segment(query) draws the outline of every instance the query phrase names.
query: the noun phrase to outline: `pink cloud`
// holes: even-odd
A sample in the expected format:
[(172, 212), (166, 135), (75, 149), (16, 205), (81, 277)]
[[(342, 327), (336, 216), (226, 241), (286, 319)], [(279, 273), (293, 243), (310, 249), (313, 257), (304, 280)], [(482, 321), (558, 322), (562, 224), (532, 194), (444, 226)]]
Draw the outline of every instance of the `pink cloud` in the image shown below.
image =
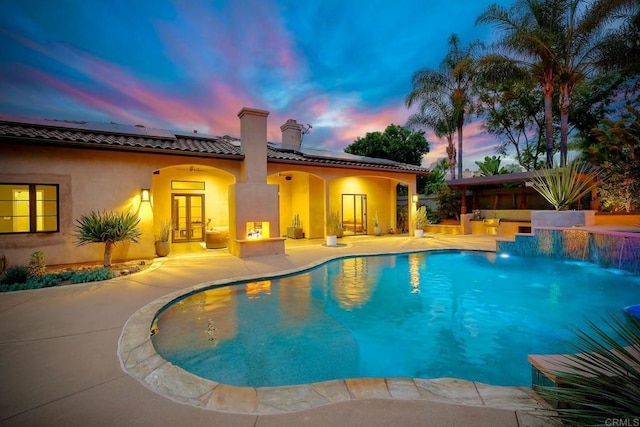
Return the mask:
[(39, 81), (50, 87), (52, 87), (62, 94), (80, 103), (100, 111), (105, 111), (120, 119), (124, 120), (130, 123), (139, 123), (142, 121), (140, 116), (134, 114), (127, 110), (105, 101), (98, 96), (95, 96), (76, 87), (68, 84), (53, 76), (31, 68), (29, 72), (33, 77), (35, 81)]

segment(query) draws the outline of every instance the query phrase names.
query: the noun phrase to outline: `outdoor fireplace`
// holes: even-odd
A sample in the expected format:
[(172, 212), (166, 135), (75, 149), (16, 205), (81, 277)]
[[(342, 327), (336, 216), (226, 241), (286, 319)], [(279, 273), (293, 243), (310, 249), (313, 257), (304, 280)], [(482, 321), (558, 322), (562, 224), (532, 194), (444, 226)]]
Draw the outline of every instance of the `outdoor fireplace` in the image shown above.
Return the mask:
[(284, 238), (280, 236), (279, 223), (279, 206), (278, 185), (266, 184), (267, 176), (267, 160), (266, 119), (269, 112), (245, 108), (238, 115), (241, 120), (241, 148), (244, 158), (240, 175), (237, 182), (229, 187), (230, 238), (229, 243), (229, 253), (242, 258), (256, 256), (284, 254)]

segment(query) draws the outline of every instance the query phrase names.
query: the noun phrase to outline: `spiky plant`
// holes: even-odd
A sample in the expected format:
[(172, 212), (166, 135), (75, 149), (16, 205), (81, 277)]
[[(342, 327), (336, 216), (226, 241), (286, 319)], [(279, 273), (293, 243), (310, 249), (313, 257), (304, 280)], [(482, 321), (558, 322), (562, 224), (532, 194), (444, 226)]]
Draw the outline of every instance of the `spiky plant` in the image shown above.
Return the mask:
[(140, 218), (131, 213), (113, 212), (96, 212), (92, 211), (76, 220), (75, 228), (76, 230), (76, 242), (79, 246), (91, 243), (104, 243), (105, 247), (103, 263), (104, 267), (109, 267), (111, 263), (112, 250), (115, 243), (129, 240), (137, 243), (141, 233), (137, 226), (140, 222)]
[(332, 212), (328, 215), (326, 226), (327, 224), (327, 235), (336, 236), (342, 234), (342, 226), (340, 214), (337, 210), (336, 212)]
[(640, 319), (630, 316), (625, 320), (613, 315), (604, 323), (614, 332), (610, 333), (590, 322), (589, 326), (592, 332), (577, 330), (577, 342), (574, 346), (575, 354), (567, 355), (567, 363), (562, 363), (559, 370), (555, 372), (557, 387), (539, 387), (535, 390), (545, 399), (562, 402), (556, 416), (567, 426), (592, 426), (612, 425), (611, 420), (630, 422), (640, 422)]
[(558, 210), (567, 210), (569, 206), (579, 200), (590, 192), (597, 184), (597, 179), (600, 175), (600, 170), (583, 163), (574, 160), (563, 167), (547, 168), (546, 167), (536, 171), (532, 179), (533, 188)]
[(430, 224), (427, 213), (427, 209), (426, 206), (420, 206), (416, 211), (414, 216), (415, 228), (418, 229), (424, 230), (425, 227)]

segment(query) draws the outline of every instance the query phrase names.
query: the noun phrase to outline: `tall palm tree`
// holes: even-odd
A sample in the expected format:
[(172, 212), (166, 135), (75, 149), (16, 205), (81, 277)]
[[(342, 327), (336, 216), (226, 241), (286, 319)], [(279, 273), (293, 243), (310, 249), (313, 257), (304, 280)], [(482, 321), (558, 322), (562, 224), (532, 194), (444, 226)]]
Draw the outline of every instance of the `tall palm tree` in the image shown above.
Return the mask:
[[(405, 103), (408, 108), (419, 102), (421, 111), (429, 111), (433, 108), (430, 105), (436, 97), (441, 105), (451, 104), (452, 119), (455, 124), (458, 137), (457, 159), (458, 169), (458, 177), (462, 178), (463, 140), (463, 128), (467, 114), (472, 110), (470, 91), (475, 75), (474, 61), (476, 52), (481, 46), (480, 42), (476, 41), (464, 48), (460, 47), (460, 41), (457, 35), (452, 34), (448, 41), (449, 49), (438, 70), (426, 69), (415, 72), (412, 79), (413, 89), (405, 99)], [(448, 127), (448, 118), (440, 126)]]
[(544, 99), (546, 155), (546, 162), (550, 168), (553, 164), (553, 157), (555, 150), (553, 136), (553, 103), (554, 83), (557, 59), (555, 49), (562, 24), (561, 5), (567, 0), (516, 0), (510, 8), (494, 4), (478, 17), (476, 22), (493, 24), (497, 29), (502, 31), (502, 37), (497, 41), (497, 46), (502, 54), (506, 57), (523, 63), (529, 66), (541, 85)]
[(583, 81), (601, 60), (601, 46), (606, 34), (612, 29), (606, 26), (616, 17), (616, 12), (635, 4), (638, 0), (516, 0), (509, 9), (495, 4), (478, 17), (477, 23), (490, 23), (503, 32), (502, 37), (497, 44), (510, 59), (527, 63), (537, 77), (543, 89), (545, 117), (545, 135), (547, 155), (547, 166), (552, 167), (555, 149), (553, 138), (553, 114), (552, 107), (554, 89), (557, 83), (559, 90), (560, 124), (560, 166), (566, 165), (569, 127), (569, 113), (574, 87)]
[[(420, 110), (410, 116), (407, 122), (407, 126), (412, 128), (419, 127), (427, 127), (432, 129), (438, 138), (446, 138), (447, 142), (447, 146), (446, 150), (448, 157), (448, 163), (450, 171), (451, 179), (456, 180), (456, 150), (453, 141), (453, 137), (456, 130), (455, 118), (452, 103), (445, 97), (436, 92), (427, 91), (414, 94), (416, 98), (410, 100), (407, 96), (407, 104), (412, 105), (419, 97)], [(426, 73), (420, 77), (431, 80), (438, 76), (436, 76)], [(430, 82), (423, 82), (423, 84), (431, 86), (436, 84), (435, 80)]]
[(562, 27), (558, 45), (557, 66), (559, 89), (560, 124), (560, 162), (562, 167), (566, 164), (567, 156), (567, 145), (569, 129), (569, 114), (575, 86), (584, 81), (596, 68), (601, 61), (603, 52), (600, 48), (605, 41), (608, 33), (605, 29), (617, 16), (615, 12), (623, 7), (626, 1), (622, 0), (599, 0), (587, 2), (583, 0), (566, 0), (561, 10), (564, 23)]

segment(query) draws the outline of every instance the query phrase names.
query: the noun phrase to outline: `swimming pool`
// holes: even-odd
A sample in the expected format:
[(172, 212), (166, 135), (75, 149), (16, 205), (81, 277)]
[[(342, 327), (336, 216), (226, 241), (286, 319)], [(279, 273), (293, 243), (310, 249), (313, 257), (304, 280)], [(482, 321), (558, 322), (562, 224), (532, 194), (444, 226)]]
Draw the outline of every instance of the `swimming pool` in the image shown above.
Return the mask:
[(375, 377), (460, 378), (497, 385), (530, 385), (530, 369), (525, 357), (530, 353), (555, 353), (572, 351), (566, 342), (572, 338), (572, 328), (584, 325), (584, 319), (597, 321), (609, 312), (621, 312), (623, 307), (640, 302), (640, 277), (583, 263), (557, 261), (544, 258), (502, 257), (493, 253), (447, 251), (347, 258), (329, 262), (306, 272), (278, 278), (205, 290), (182, 298), (165, 308), (156, 319), (152, 341), (157, 352), (165, 359), (201, 377), (231, 385), (260, 387), (308, 383), (341, 378)]

